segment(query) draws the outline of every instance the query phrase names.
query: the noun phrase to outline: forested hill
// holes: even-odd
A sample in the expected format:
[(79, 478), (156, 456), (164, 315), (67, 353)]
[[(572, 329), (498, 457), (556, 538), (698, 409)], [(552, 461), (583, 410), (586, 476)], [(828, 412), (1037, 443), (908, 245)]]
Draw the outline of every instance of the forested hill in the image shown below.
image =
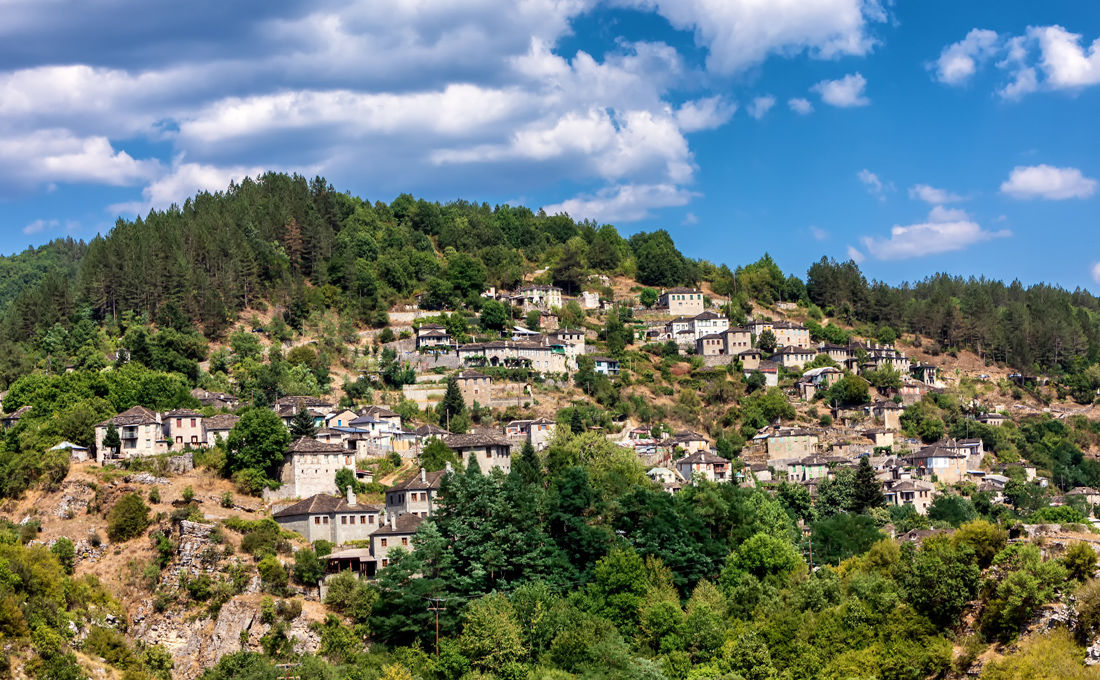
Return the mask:
[(1043, 370), (1085, 377), (1085, 369), (1100, 360), (1100, 300), (1087, 292), (938, 275), (912, 285), (892, 286), (866, 280), (855, 263), (824, 259), (810, 267), (805, 279), (782, 273), (770, 258), (735, 268), (684, 258), (664, 230), (623, 238), (614, 227), (533, 212), (527, 208), (460, 201), (440, 205), (402, 194), (391, 203), (373, 203), (334, 190), (325, 180), (271, 173), (215, 194), (202, 193), (178, 206), (131, 221), (119, 220), (110, 233), (87, 244), (62, 240), (0, 260), (0, 306), (3, 316), (0, 380), (5, 384), (51, 353), (50, 330), (67, 330), (84, 320), (108, 324), (133, 315), (164, 326), (197, 327), (210, 338), (224, 334), (239, 311), (261, 300), (282, 309), (291, 324), (318, 306), (335, 307), (364, 324), (382, 325), (389, 306), (423, 292), (422, 307), (478, 306), (478, 294), (486, 284), (510, 289), (538, 268), (549, 268), (544, 277), (573, 293), (594, 273), (619, 274), (653, 287), (707, 283), (716, 295), (733, 297), (733, 316), (751, 314), (753, 302), (793, 301), (816, 306), (848, 323), (915, 333), (946, 350), (965, 347), (1025, 371)]

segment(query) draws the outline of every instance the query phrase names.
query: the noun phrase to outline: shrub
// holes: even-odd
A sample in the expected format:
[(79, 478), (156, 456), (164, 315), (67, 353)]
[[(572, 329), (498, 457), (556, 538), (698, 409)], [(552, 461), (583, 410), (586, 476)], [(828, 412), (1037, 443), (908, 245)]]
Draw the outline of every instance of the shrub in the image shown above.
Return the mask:
[(295, 554), (295, 560), (293, 570), (293, 574), (295, 581), (303, 585), (310, 586), (316, 586), (320, 581), (324, 574), (324, 565), (312, 549), (305, 548), (297, 551)]
[(142, 533), (149, 525), (149, 509), (137, 493), (130, 493), (123, 496), (115, 505), (108, 514), (108, 536), (112, 542), (124, 542)]
[(161, 503), (161, 498), (159, 489), (155, 485), (149, 492), (148, 497), (149, 503)]
[(232, 508), (234, 504), (233, 496), (231, 492), (225, 492), (221, 498), (221, 507), (226, 508)]
[(69, 539), (65, 537), (58, 538), (50, 549), (51, 553), (56, 557), (67, 574), (71, 575), (74, 571), (75, 559), (75, 550), (73, 542)]
[(1087, 543), (1077, 542), (1069, 547), (1062, 559), (1070, 579), (1082, 582), (1092, 577), (1096, 569), (1097, 561), (1097, 556), (1094, 550)]
[(273, 555), (269, 555), (260, 561), (257, 567), (262, 583), (264, 589), (274, 594), (282, 594), (286, 590), (288, 583), (288, 577), (287, 572), (280, 561)]
[(328, 591), (325, 598), (324, 603), (360, 623), (367, 621), (370, 615), (377, 596), (376, 592), (349, 572), (342, 572), (328, 580)]
[(192, 486), (188, 485), (183, 489), (182, 494), (182, 499), (185, 503), (190, 504), (194, 499), (195, 494)]

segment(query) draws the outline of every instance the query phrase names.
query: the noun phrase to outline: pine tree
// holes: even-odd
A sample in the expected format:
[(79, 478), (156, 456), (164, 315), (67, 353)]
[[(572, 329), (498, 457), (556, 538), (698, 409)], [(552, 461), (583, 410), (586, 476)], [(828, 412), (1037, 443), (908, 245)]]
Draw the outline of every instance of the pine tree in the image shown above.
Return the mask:
[(295, 440), (301, 437), (313, 437), (316, 433), (316, 429), (313, 417), (305, 406), (300, 406), (291, 421), (290, 428), (291, 437)]
[(121, 446), (121, 439), (117, 428), (113, 422), (108, 425), (106, 433), (103, 440), (103, 446), (109, 450), (117, 453)]
[(868, 458), (865, 456), (861, 458), (860, 463), (856, 471), (852, 488), (850, 511), (856, 513), (861, 513), (868, 509), (882, 506), (886, 503), (881, 484), (878, 480)]
[(457, 381), (453, 376), (448, 379), (445, 393), (443, 398), (437, 406), (437, 415), (446, 428), (449, 420), (454, 418), (459, 415), (465, 413), (466, 405), (462, 395), (458, 387)]

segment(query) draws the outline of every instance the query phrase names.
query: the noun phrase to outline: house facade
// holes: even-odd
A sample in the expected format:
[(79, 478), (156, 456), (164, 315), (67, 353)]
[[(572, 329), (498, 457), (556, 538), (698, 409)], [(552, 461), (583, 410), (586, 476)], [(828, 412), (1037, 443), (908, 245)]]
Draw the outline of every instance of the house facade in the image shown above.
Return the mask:
[(718, 482), (729, 482), (731, 477), (731, 470), (729, 461), (708, 451), (704, 450), (692, 453), (678, 460), (674, 464), (676, 470), (684, 480), (694, 483), (700, 479)]
[(658, 300), (658, 306), (668, 310), (669, 315), (680, 316), (692, 316), (703, 313), (704, 309), (703, 293), (697, 289), (678, 287), (663, 291)]
[(802, 458), (808, 457), (815, 453), (819, 442), (818, 435), (811, 431), (799, 428), (781, 428), (766, 436), (767, 457), (769, 461), (781, 459)]
[(456, 453), (465, 464), (471, 454), (475, 456), (480, 469), (487, 474), (492, 467), (499, 467), (505, 474), (511, 471), (511, 452), (512, 444), (505, 438), (499, 435), (474, 433), (476, 434), (454, 434), (443, 438), (443, 443), (456, 452)]
[[(95, 437), (97, 461), (101, 464), (110, 459), (126, 459), (167, 453), (169, 446), (163, 430), (163, 425), (160, 414), (141, 406), (135, 406), (114, 417), (95, 425)], [(112, 424), (117, 428), (121, 444), (117, 451), (109, 451), (102, 442)]]
[(491, 399), (492, 378), (476, 370), (468, 369), (459, 373), (456, 377), (456, 383), (465, 403), (469, 406), (476, 402), (483, 404), (488, 403)]
[(162, 418), (168, 440), (173, 448), (182, 448), (186, 446), (199, 447), (205, 446), (207, 441), (204, 425), (204, 415), (200, 412), (188, 409), (177, 409), (165, 413)]
[(285, 457), (281, 476), (281, 481), (290, 497), (305, 498), (319, 494), (332, 495), (336, 493), (335, 474), (341, 469), (348, 469), (355, 473), (355, 455), (339, 443), (323, 442), (303, 436), (291, 444)]
[(556, 422), (542, 417), (531, 420), (515, 420), (508, 423), (505, 428), (505, 436), (517, 443), (530, 443), (536, 451), (542, 451), (548, 446), (556, 431)]
[(321, 539), (337, 545), (368, 539), (382, 524), (382, 510), (379, 506), (358, 503), (349, 485), (345, 498), (324, 494), (314, 495), (275, 512), (272, 517), (281, 527), (302, 534), (310, 544)]
[(390, 562), (389, 554), (392, 549), (399, 547), (407, 551), (412, 551), (413, 538), (424, 518), (413, 514), (405, 514), (400, 516), (388, 516), (387, 521), (383, 526), (371, 534), (371, 553), (379, 570), (388, 566)]
[(445, 475), (451, 472), (449, 463), (446, 469), (427, 473), (424, 468), (420, 468), (419, 472), (395, 484), (386, 490), (385, 499), (387, 516), (400, 516), (406, 514), (410, 514), (422, 517), (431, 516), (441, 483)]

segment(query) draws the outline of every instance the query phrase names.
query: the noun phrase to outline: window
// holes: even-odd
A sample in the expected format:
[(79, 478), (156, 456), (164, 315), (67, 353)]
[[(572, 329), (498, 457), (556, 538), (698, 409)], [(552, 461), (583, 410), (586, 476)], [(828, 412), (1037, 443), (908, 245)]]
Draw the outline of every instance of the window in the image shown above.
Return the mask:
[(388, 559), (383, 558), (382, 561), (382, 566), (384, 567), (388, 566)]
[(401, 542), (403, 547), (404, 546), (408, 546), (408, 538), (406, 537), (402, 537)]
[(315, 525), (317, 525), (321, 524), (321, 518), (319, 517), (315, 517), (314, 519)]
[(347, 516), (341, 516), (341, 524), (346, 525), (347, 523)]
[(182, 427), (182, 418), (177, 418), (176, 421), (176, 427)]
[(329, 525), (329, 516), (328, 518), (327, 516), (323, 518), (323, 523), (327, 525), (328, 523)]
[(360, 515), (359, 517), (361, 525), (366, 524), (366, 515)]
[(388, 539), (384, 538), (380, 539), (380, 546), (384, 548), (387, 547), (387, 543)]
[(375, 519), (374, 515), (370, 515), (369, 518), (369, 524), (373, 524), (375, 523)]
[(190, 426), (192, 427), (196, 427), (196, 420), (195, 418), (191, 418), (190, 421)]

